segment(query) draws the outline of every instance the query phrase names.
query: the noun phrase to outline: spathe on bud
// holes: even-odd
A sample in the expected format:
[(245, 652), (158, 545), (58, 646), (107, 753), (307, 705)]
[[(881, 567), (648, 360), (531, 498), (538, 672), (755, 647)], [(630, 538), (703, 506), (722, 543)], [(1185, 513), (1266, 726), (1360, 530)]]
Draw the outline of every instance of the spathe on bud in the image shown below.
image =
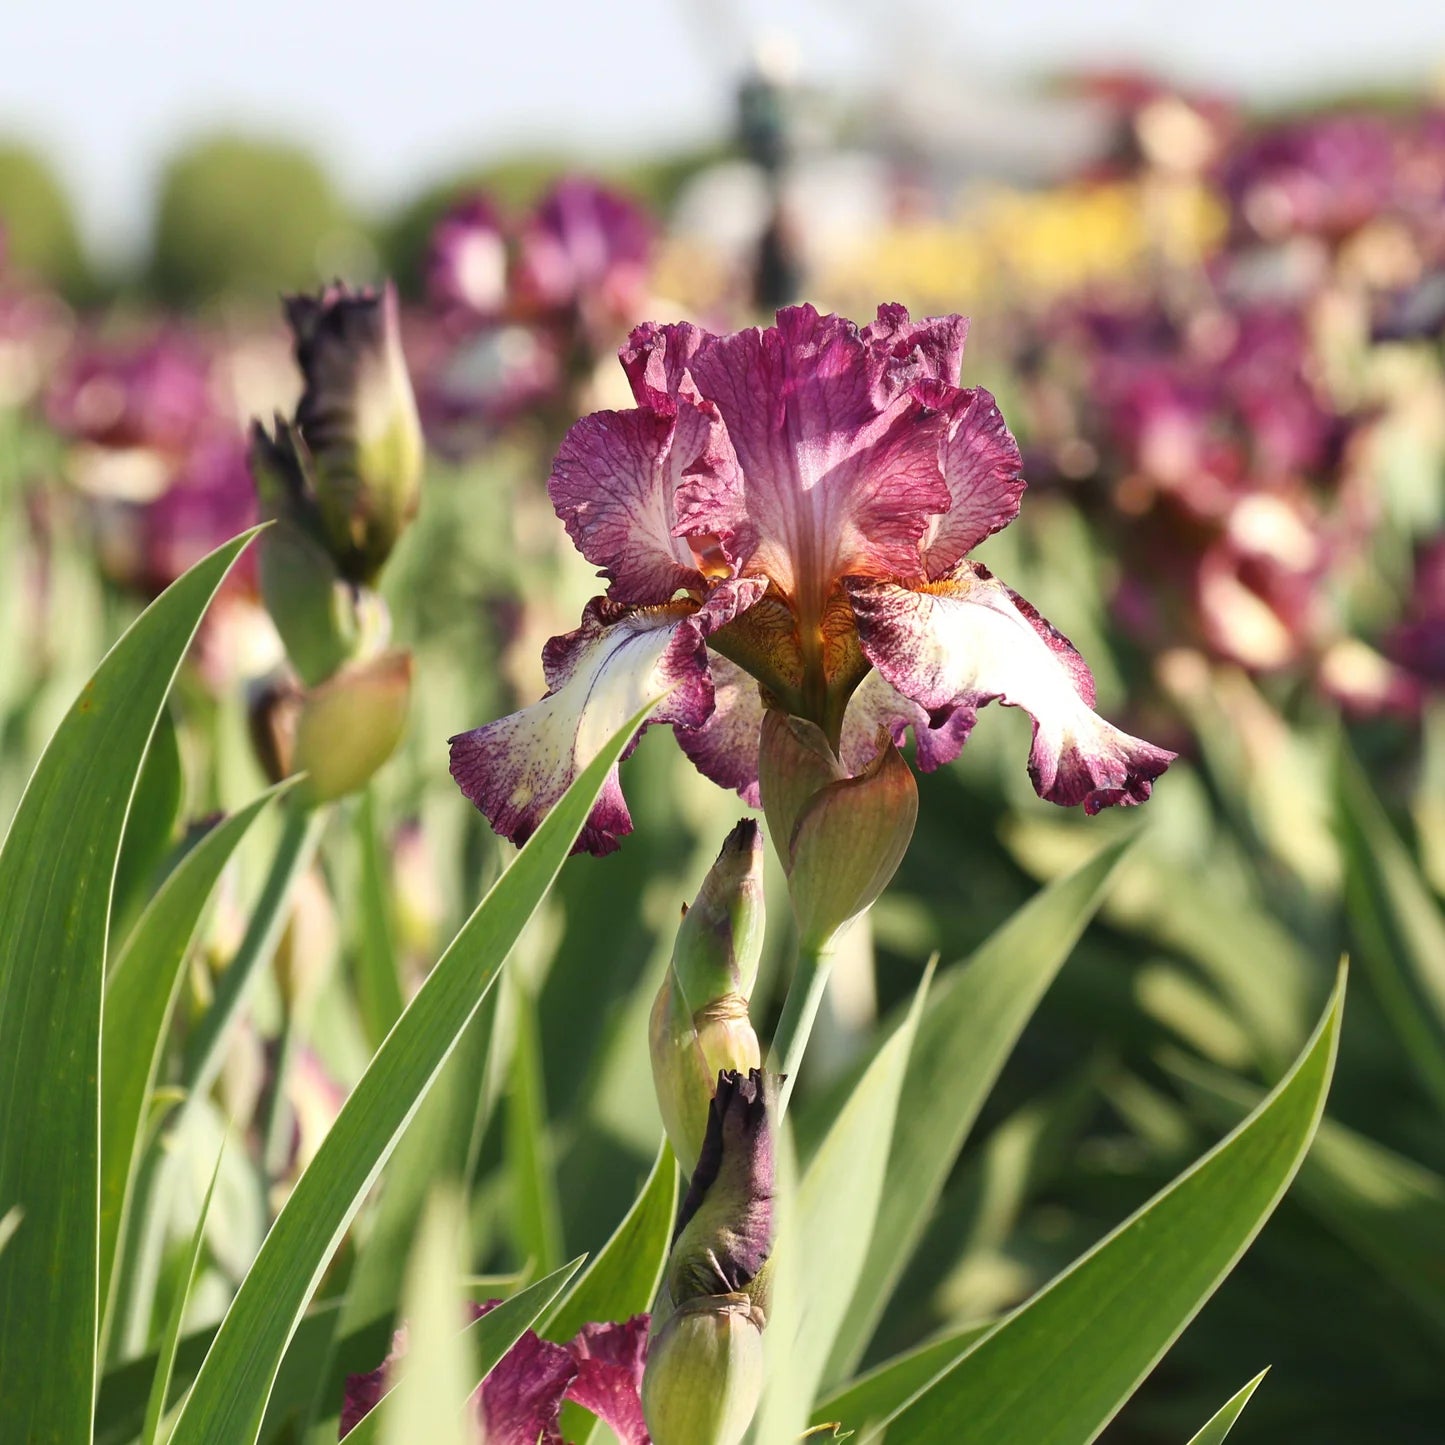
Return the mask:
[(755, 821), (744, 820), (732, 830), (679, 929), (673, 955), (651, 1013), (649, 1040), (654, 1084), (666, 1132), (682, 1168), (691, 1173), (702, 1146), (718, 1071), (756, 1069), (761, 1061), (760, 1047), (748, 1015), (748, 1001), (757, 973), (764, 932), (762, 836)]
[(643, 1413), (653, 1445), (738, 1445), (745, 1435), (760, 1401), (764, 1380), (764, 1361), (759, 1312), (744, 1293), (700, 1297), (679, 1306), (651, 1342), (641, 1392)]
[(802, 947), (821, 949), (843, 925), (867, 909), (888, 884), (907, 850), (917, 818), (917, 791), (913, 776), (886, 729), (879, 729), (876, 758), (860, 773), (851, 777), (838, 760), (822, 731), (810, 722), (769, 709), (762, 726), (759, 766), (761, 800), (786, 873)]
[(395, 288), (351, 290), (338, 283), (314, 295), (291, 296), (284, 303), (305, 385), (295, 419), (313, 463), (317, 507), (331, 553), (346, 581), (371, 584), (418, 505), (425, 451), (420, 422), (401, 346)]
[(306, 801), (313, 804), (337, 799), (361, 788), (392, 754), (403, 736), (409, 710), (413, 665), (410, 653), (394, 650), (364, 664), (349, 666), (304, 695), (296, 720), (290, 767), (309, 774), (302, 790)]

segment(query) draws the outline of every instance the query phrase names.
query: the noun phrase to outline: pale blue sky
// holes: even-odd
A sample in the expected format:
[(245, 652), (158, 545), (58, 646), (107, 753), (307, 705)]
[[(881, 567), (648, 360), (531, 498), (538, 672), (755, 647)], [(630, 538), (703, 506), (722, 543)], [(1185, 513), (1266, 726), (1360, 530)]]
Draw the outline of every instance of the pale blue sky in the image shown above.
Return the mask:
[(4, 0), (0, 64), (0, 130), (19, 131), (47, 145), (75, 190), (89, 236), (102, 251), (122, 252), (140, 240), (154, 177), (167, 151), (186, 133), (223, 121), (309, 136), (356, 200), (380, 204), (403, 196), (459, 160), (538, 142), (594, 151), (648, 152), (715, 133), (730, 120), (732, 81), (753, 39), (768, 32), (789, 38), (807, 79), (877, 87), (921, 62), (952, 67), (960, 83), (1079, 61), (1150, 61), (1187, 77), (1259, 95), (1387, 78), (1427, 78), (1445, 68), (1445, 7), (1436, 0), (1217, 0), (1210, 4), (1136, 0), (993, 0), (624, 0), (476, 0), (350, 0), (130, 0)]

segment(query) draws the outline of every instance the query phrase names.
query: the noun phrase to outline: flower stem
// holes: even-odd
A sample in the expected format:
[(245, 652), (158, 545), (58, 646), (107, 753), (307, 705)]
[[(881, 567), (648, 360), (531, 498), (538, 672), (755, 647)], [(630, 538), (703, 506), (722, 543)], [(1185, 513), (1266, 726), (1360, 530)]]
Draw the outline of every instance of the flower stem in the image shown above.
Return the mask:
[(827, 984), (833, 958), (831, 942), (818, 947), (800, 944), (796, 965), (770, 1051), (768, 1066), (771, 1071), (785, 1076), (779, 1095), (778, 1108), (780, 1117), (785, 1110), (797, 1077)]

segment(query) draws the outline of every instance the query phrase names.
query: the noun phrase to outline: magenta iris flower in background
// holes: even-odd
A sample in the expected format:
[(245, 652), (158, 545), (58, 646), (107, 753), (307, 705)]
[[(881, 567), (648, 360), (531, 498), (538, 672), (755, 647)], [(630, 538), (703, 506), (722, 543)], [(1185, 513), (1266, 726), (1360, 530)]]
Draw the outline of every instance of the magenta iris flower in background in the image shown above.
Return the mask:
[[(776, 326), (717, 336), (690, 324), (638, 327), (621, 355), (638, 406), (583, 417), (562, 442), (548, 489), (578, 549), (609, 580), (608, 595), (590, 602), (578, 630), (549, 642), (542, 656), (549, 692), (537, 705), (452, 739), (452, 775), (500, 833), (521, 842), (613, 732), (649, 698), (668, 692), (651, 721), (673, 724), (682, 748), (704, 774), (756, 801), (759, 731), (768, 704), (818, 724), (852, 772), (875, 757), (880, 726), (899, 742), (910, 727), (925, 771), (955, 757), (986, 702), (1024, 707), (1035, 720), (1029, 772), (1041, 797), (1090, 810), (1142, 801), (1174, 755), (1121, 732), (1095, 714), (1092, 675), (1067, 640), (967, 553), (1016, 516), (1024, 486), (1017, 447), (989, 393), (956, 385), (968, 324), (957, 315), (915, 322), (896, 304), (864, 328), (804, 305), (779, 312)], [(614, 769), (578, 845), (607, 853), (632, 825)]]
[[(639, 1395), (647, 1351), (649, 1317), (643, 1314), (621, 1323), (588, 1324), (566, 1345), (554, 1344), (527, 1330), (472, 1396), (479, 1445), (564, 1445), (558, 1422), (564, 1402), (573, 1401), (609, 1426), (623, 1445), (648, 1445)], [(345, 1438), (395, 1384), (395, 1368), (408, 1349), (405, 1325), (396, 1332), (391, 1353), (377, 1370), (348, 1377), (340, 1420), (340, 1438)], [(483, 1305), (470, 1305), (471, 1319), (480, 1319), (502, 1302), (493, 1299)]]

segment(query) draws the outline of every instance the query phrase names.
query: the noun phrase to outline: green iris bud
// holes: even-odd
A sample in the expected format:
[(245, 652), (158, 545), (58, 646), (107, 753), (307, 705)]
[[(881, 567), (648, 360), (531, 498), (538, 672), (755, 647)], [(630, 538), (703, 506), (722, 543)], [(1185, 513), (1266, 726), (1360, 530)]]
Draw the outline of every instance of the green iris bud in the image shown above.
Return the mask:
[(756, 822), (744, 819), (730, 834), (691, 907), (685, 911), (669, 967), (656, 998), (650, 1021), (650, 1049), (655, 1090), (666, 1133), (684, 1170), (691, 1174), (703, 1142), (718, 1072), (733, 1069), (745, 1074), (761, 1064), (760, 1046), (748, 1016), (748, 1000), (757, 975), (764, 930), (762, 838)]
[(716, 1295), (690, 1300), (674, 1311), (651, 1343), (640, 1395), (644, 1416), (653, 1445), (740, 1445), (760, 1401), (764, 1380), (764, 1359), (760, 1315), (746, 1295)]
[(337, 283), (315, 296), (292, 296), (284, 303), (305, 385), (295, 420), (314, 467), (316, 509), (331, 553), (346, 581), (371, 584), (418, 507), (425, 445), (402, 350), (395, 288), (351, 290)]
[(770, 709), (764, 717), (759, 758), (760, 788), (764, 810), (785, 871), (802, 946), (822, 949), (844, 925), (867, 909), (888, 885), (908, 848), (917, 818), (917, 791), (913, 776), (885, 728), (879, 730), (877, 756), (859, 775), (848, 775), (821, 730), (812, 723)]
[(374, 653), (385, 645), (390, 629), (389, 615), (381, 596), (344, 579), (330, 551), (315, 515), (310, 460), (294, 427), (277, 417), (274, 436), (253, 423), (250, 456), (252, 474), (264, 515), (275, 523), (259, 539), (258, 573), (262, 598), (280, 634), (294, 669), (305, 685), (316, 686), (351, 661)]
[(309, 776), (302, 786), (306, 800), (312, 803), (331, 801), (361, 789), (392, 754), (403, 737), (410, 705), (413, 665), (410, 653), (392, 651), (364, 664), (350, 666), (304, 694), (296, 720), (290, 770), (306, 772)]

